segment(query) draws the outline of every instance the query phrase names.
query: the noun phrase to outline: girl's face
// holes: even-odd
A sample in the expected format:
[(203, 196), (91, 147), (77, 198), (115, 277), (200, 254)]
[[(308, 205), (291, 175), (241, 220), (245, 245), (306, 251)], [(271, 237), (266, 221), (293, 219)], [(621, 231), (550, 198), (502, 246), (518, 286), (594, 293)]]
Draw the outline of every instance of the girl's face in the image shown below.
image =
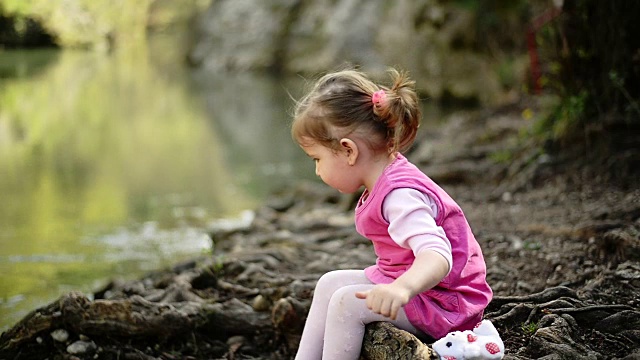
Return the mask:
[(362, 180), (358, 177), (357, 173), (353, 171), (353, 166), (349, 164), (349, 149), (339, 150), (337, 151), (315, 143), (301, 146), (305, 153), (315, 161), (316, 169), (316, 173), (326, 184), (343, 193), (355, 193), (363, 184)]

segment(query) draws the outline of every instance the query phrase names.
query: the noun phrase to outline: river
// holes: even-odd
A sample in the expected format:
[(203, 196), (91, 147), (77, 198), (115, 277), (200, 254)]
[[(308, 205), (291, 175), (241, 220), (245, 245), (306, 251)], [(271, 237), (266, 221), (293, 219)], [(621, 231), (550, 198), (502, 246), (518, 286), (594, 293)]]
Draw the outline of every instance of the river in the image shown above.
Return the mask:
[(231, 75), (199, 74), (181, 65), (181, 54), (171, 47), (148, 44), (110, 53), (60, 50), (0, 50), (0, 331), (6, 329), (36, 307), (47, 304), (64, 293), (73, 290), (91, 293), (115, 278), (131, 279), (151, 271), (212, 250), (206, 229), (221, 219), (244, 221), (250, 218), (246, 211), (257, 207), (271, 191), (298, 179), (314, 177), (313, 164), (291, 140), (288, 129), (290, 108), (299, 83), (253, 74)]

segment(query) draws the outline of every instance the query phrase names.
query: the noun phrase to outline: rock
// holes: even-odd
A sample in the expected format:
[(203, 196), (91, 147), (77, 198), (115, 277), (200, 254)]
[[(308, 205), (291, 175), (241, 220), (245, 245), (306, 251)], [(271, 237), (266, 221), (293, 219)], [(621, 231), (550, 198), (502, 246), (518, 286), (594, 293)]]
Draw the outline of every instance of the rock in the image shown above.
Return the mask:
[[(219, 0), (213, 2), (205, 14), (198, 20), (197, 39), (188, 56), (190, 63), (207, 72), (261, 70), (275, 70), (289, 74), (316, 74), (351, 63), (381, 79), (389, 63), (409, 70), (417, 83), (419, 91), (434, 99), (454, 103), (463, 102), (469, 104), (497, 104), (503, 97), (503, 90), (499, 82), (497, 72), (492, 70), (494, 58), (474, 50), (473, 37), (468, 30), (477, 20), (475, 13), (465, 8), (432, 0), (390, 2), (362, 0), (281, 0), (266, 2), (258, 0)], [(467, 47), (460, 47), (461, 40)], [(524, 78), (522, 73), (515, 78)]]
[(226, 1), (222, 0), (213, 2), (199, 22), (199, 39), (189, 55), (190, 62), (197, 64), (209, 71), (215, 72), (230, 69), (240, 70), (257, 69), (267, 69), (277, 66), (278, 61), (277, 54), (281, 46), (279, 42), (285, 36), (284, 32), (290, 21), (289, 16), (299, 1), (293, 0), (278, 0), (266, 2), (262, 1), (242, 0)]
[(269, 309), (271, 305), (269, 301), (262, 295), (257, 295), (254, 299), (252, 303), (252, 307), (253, 307), (255, 311), (265, 311)]
[(91, 341), (78, 340), (68, 346), (66, 350), (69, 354), (76, 355), (88, 355), (92, 354), (96, 351), (97, 347), (95, 343)]
[(63, 343), (67, 341), (69, 337), (69, 333), (66, 330), (62, 329), (58, 329), (51, 332), (51, 336), (54, 340), (59, 342), (63, 342)]

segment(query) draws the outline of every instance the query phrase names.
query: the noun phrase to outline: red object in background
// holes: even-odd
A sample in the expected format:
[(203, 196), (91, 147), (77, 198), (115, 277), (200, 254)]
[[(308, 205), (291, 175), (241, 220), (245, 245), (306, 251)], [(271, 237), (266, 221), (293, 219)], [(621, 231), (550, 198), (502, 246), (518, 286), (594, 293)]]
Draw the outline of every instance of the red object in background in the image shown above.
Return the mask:
[(533, 20), (527, 31), (527, 43), (530, 60), (531, 76), (532, 76), (533, 88), (535, 94), (540, 94), (542, 89), (540, 82), (541, 74), (536, 39), (536, 33), (541, 27), (555, 18), (562, 13), (562, 7), (553, 7), (535, 18)]

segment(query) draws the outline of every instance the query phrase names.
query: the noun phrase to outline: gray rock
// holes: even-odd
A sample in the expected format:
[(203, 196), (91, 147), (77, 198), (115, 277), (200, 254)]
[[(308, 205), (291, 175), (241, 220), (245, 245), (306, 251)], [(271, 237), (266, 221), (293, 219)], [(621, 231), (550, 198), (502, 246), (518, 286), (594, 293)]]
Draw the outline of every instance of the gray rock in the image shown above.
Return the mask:
[[(288, 73), (316, 74), (351, 63), (383, 80), (384, 71), (390, 64), (408, 70), (416, 81), (419, 91), (434, 99), (460, 100), (465, 102), (496, 103), (503, 94), (493, 63), (495, 59), (472, 49), (473, 37), (469, 29), (477, 20), (474, 11), (431, 0), (398, 1), (390, 2), (379, 0), (276, 0), (267, 2), (258, 0), (219, 0), (214, 2), (198, 22), (197, 39), (189, 54), (190, 62), (207, 72), (258, 70), (276, 70)], [(516, 78), (524, 78), (524, 74), (516, 74)], [(461, 42), (468, 47), (459, 47)]]
[(68, 346), (66, 350), (70, 354), (74, 355), (91, 354), (95, 352), (97, 348), (96, 344), (92, 341), (88, 341), (78, 340)]
[(69, 337), (69, 333), (66, 330), (62, 329), (58, 329), (51, 332), (51, 336), (55, 341), (59, 342), (63, 342), (63, 343), (67, 341)]

